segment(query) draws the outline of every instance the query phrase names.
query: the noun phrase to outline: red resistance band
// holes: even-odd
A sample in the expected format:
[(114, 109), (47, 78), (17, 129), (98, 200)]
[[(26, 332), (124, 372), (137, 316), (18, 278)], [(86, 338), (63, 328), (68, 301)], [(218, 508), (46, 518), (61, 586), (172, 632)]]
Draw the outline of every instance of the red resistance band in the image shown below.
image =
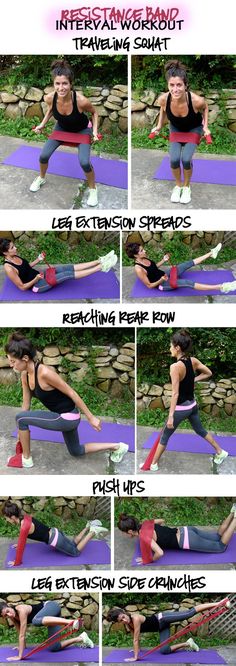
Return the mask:
[(202, 621), (197, 622), (193, 622), (165, 640), (157, 646), (146, 652), (142, 655), (142, 659), (150, 654), (180, 637), (192, 631), (196, 630), (196, 628), (210, 621), (219, 616), (228, 610), (225, 606), (223, 608), (216, 612), (209, 615), (209, 612), (203, 615)]
[(169, 277), (170, 286), (173, 288), (171, 289), (176, 289), (177, 287), (177, 281), (178, 277), (177, 272), (177, 266), (172, 266), (170, 272), (170, 279)]
[(27, 539), (32, 523), (32, 516), (28, 515), (25, 515), (22, 522), (20, 530), (19, 538), (18, 539), (16, 553), (16, 557), (14, 562), (14, 566), (18, 566), (22, 564), (22, 559)]
[[(74, 633), (73, 627), (72, 627), (74, 620), (72, 620), (68, 625), (63, 627), (52, 636), (48, 638), (44, 641), (38, 645), (37, 645), (31, 650), (22, 658), (27, 658), (33, 654), (38, 652), (49, 647), (54, 644), (59, 640), (63, 640), (69, 636), (73, 633)], [(79, 618), (79, 625), (78, 629), (80, 629), (81, 628), (83, 624), (83, 620)]]
[(171, 132), (169, 138), (170, 142), (192, 143), (194, 143), (198, 145), (200, 143), (201, 137), (198, 133), (190, 132)]
[(154, 443), (148, 455), (141, 468), (141, 470), (146, 471), (148, 471), (149, 470), (153, 460), (154, 456), (155, 453), (159, 443), (161, 436), (162, 433), (160, 433)]
[(48, 138), (53, 139), (60, 141), (65, 145), (72, 146), (76, 146), (80, 144), (91, 144), (91, 135), (89, 134), (85, 134), (69, 132), (57, 130), (54, 130), (49, 136)]
[(142, 559), (144, 564), (148, 564), (152, 562), (153, 558), (151, 546), (151, 541), (153, 537), (154, 524), (154, 520), (145, 520), (142, 524), (139, 534), (140, 544)]

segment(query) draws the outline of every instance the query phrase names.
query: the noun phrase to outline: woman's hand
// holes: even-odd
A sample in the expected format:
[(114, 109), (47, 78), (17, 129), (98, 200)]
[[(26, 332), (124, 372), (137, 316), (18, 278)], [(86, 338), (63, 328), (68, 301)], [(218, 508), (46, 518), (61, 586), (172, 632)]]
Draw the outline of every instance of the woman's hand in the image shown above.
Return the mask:
[(13, 567), (15, 563), (14, 561), (8, 561), (7, 563), (9, 567)]
[(159, 134), (159, 133), (161, 130), (162, 129), (158, 126), (154, 126), (156, 127), (152, 128), (151, 133)]
[(44, 278), (44, 273), (38, 273), (36, 277), (35, 278), (35, 283), (36, 283), (42, 279)]
[(139, 565), (143, 564), (143, 562), (142, 557), (138, 557), (136, 558), (135, 559), (136, 563)]
[(88, 420), (90, 424), (96, 431), (100, 432), (101, 430), (101, 420), (93, 415), (91, 415), (91, 416)]
[(204, 136), (208, 136), (210, 134), (210, 130), (209, 130), (208, 126), (203, 126), (203, 128)]
[(97, 132), (93, 132), (93, 141), (98, 141), (99, 139)]
[(38, 258), (37, 256), (38, 261), (43, 261), (45, 258), (46, 254), (43, 250), (38, 256)]
[(167, 422), (167, 428), (172, 429), (173, 427), (173, 420), (174, 422), (173, 416), (169, 416)]
[(170, 258), (170, 253), (169, 255), (168, 253), (164, 255), (163, 259), (165, 262), (169, 260)]
[(134, 662), (138, 660), (138, 658), (134, 657), (131, 657), (127, 658), (123, 661), (128, 662)]
[(38, 125), (33, 128), (32, 127), (32, 131), (36, 133), (37, 134), (41, 133), (42, 129), (43, 131), (44, 125), (40, 124)]
[(16, 656), (7, 657), (7, 661), (16, 661), (21, 660), (21, 656), (20, 658), (18, 655)]
[(164, 274), (160, 279), (161, 282), (165, 282), (168, 281), (169, 277), (167, 274)]

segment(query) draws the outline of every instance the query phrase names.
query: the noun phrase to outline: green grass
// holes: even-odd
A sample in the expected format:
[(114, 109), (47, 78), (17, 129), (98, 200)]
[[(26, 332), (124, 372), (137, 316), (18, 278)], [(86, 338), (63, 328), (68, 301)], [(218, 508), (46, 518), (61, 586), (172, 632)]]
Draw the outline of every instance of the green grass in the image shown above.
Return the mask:
[[(147, 257), (157, 262), (163, 258), (164, 254), (168, 253), (171, 255), (169, 263), (173, 265), (207, 254), (211, 250), (211, 245), (207, 245), (203, 239), (201, 239), (201, 244), (199, 248), (194, 248), (190, 245), (186, 245), (183, 241), (183, 237), (181, 232), (176, 232), (171, 239), (168, 238), (168, 234), (164, 235), (162, 240), (159, 243), (157, 250), (150, 245), (145, 244), (145, 248), (147, 253)], [(230, 246), (223, 246), (216, 259), (209, 258), (202, 264), (202, 268), (206, 265), (213, 264), (217, 266), (221, 266), (224, 263), (235, 259), (236, 255), (236, 249), (234, 245)], [(128, 258), (124, 249), (123, 248), (122, 257), (122, 262), (124, 266), (134, 266), (134, 261)], [(165, 265), (161, 269), (165, 270)]]
[[(200, 409), (200, 415), (201, 421), (204, 427), (209, 431), (213, 433), (222, 432), (230, 432), (234, 433), (236, 430), (236, 417), (228, 416), (222, 410), (222, 415), (218, 417), (207, 414)], [(159, 429), (164, 425), (167, 419), (168, 414), (168, 410), (163, 411), (159, 409), (154, 410), (145, 410), (139, 413), (137, 417), (138, 425), (154, 427)], [(190, 430), (190, 425), (188, 420), (181, 422), (181, 430)]]
[(115, 525), (118, 521), (119, 515), (123, 513), (135, 516), (141, 522), (147, 519), (164, 518), (166, 525), (177, 527), (185, 524), (203, 526), (218, 526), (228, 514), (230, 510), (232, 502), (225, 498), (217, 497), (217, 503), (210, 506), (205, 498), (183, 497), (179, 497), (137, 498), (123, 498), (115, 499)]
[[(125, 634), (123, 631), (117, 632), (110, 634), (103, 632), (103, 646), (115, 647), (119, 648), (123, 647), (132, 648), (132, 638), (130, 634)], [(226, 646), (230, 644), (230, 639), (219, 636), (208, 636), (203, 639), (198, 636), (193, 636), (199, 646), (204, 649), (216, 647)], [(148, 634), (142, 634), (141, 639), (141, 648), (147, 647), (155, 647), (157, 644), (157, 635), (155, 634), (152, 635)], [(180, 639), (180, 643), (185, 640), (185, 635)], [(190, 637), (191, 633), (186, 634), (186, 639)], [(132, 656), (132, 653), (129, 655)]]

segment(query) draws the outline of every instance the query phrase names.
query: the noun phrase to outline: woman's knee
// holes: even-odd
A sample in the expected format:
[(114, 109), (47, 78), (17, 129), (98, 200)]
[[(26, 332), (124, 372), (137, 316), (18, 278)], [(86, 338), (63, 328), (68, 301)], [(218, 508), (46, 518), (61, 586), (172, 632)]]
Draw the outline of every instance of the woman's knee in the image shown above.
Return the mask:
[(172, 159), (170, 162), (171, 168), (174, 169), (180, 168), (180, 159), (175, 159), (177, 160)]
[(45, 154), (44, 155), (43, 150), (39, 157), (39, 162), (42, 164), (48, 164), (49, 159), (48, 155)]
[(185, 159), (182, 160), (183, 168), (185, 170), (191, 170), (192, 168), (192, 161)]
[(62, 648), (61, 644), (62, 643), (58, 642), (53, 645), (49, 646), (49, 651), (52, 652), (56, 652), (61, 650)]
[(158, 650), (162, 653), (160, 654), (169, 654), (171, 653), (171, 649), (169, 645), (164, 645), (166, 646), (160, 647), (160, 650)]
[(84, 158), (83, 156), (79, 156), (79, 160), (81, 168), (82, 168), (85, 173), (89, 173), (92, 172), (92, 167), (88, 158)]
[(29, 427), (26, 421), (27, 418), (24, 412), (21, 412), (17, 414), (15, 418), (17, 425), (20, 430), (29, 430)]

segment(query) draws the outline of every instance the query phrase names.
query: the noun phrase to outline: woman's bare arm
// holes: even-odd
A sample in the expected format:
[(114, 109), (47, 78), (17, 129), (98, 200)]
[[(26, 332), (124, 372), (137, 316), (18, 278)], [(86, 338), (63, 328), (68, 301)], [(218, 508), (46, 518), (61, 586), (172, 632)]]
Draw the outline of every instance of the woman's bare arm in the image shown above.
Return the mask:
[(77, 408), (82, 411), (89, 422), (95, 430), (100, 431), (101, 429), (100, 419), (94, 416), (89, 409), (77, 392), (73, 389), (55, 372), (42, 364), (39, 370), (39, 379), (46, 383), (49, 388), (56, 388), (73, 400)]
[(147, 276), (145, 269), (139, 266), (135, 266), (135, 272), (137, 276), (145, 286), (146, 286), (150, 289), (156, 288), (164, 282), (168, 280), (168, 276), (166, 275), (163, 276), (158, 280), (153, 283), (150, 282)]
[(194, 371), (199, 373), (195, 378), (195, 383), (201, 381), (208, 379), (212, 376), (212, 372), (207, 366), (202, 363), (197, 358), (193, 357), (192, 360), (191, 358)]
[(41, 277), (40, 273), (37, 274), (34, 279), (26, 283), (23, 283), (20, 278), (17, 272), (12, 266), (5, 264), (4, 269), (6, 274), (13, 284), (22, 291), (25, 291), (33, 287), (41, 278)]
[(92, 116), (93, 136), (95, 140), (97, 140), (98, 124), (98, 114), (96, 109), (86, 97), (78, 93), (77, 94), (77, 100), (78, 110), (81, 111), (81, 110), (90, 113)]

